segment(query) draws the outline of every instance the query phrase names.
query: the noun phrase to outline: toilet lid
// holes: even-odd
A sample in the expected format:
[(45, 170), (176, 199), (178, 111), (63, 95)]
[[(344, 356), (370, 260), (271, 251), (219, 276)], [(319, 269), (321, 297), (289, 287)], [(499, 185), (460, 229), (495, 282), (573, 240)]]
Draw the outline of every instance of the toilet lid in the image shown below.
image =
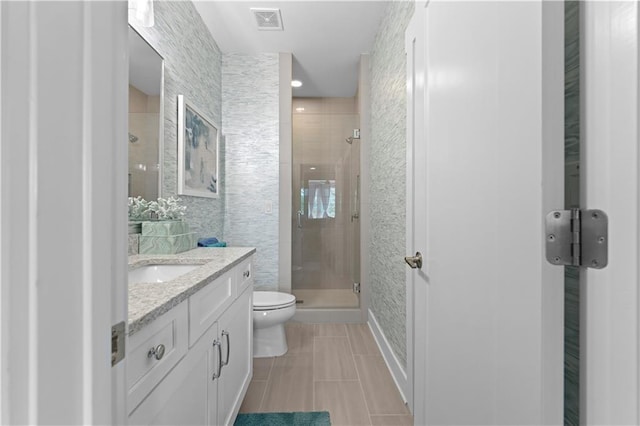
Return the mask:
[(258, 310), (275, 309), (285, 307), (295, 303), (295, 295), (280, 292), (268, 291), (254, 291), (253, 296), (253, 307)]

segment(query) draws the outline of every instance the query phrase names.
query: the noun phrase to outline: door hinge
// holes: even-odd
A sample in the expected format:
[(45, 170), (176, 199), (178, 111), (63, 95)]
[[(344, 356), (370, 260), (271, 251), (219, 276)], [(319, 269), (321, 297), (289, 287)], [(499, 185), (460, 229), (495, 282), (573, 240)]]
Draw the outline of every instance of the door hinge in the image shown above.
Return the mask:
[(359, 294), (360, 293), (360, 289), (361, 287), (359, 282), (354, 282), (353, 285), (353, 291), (355, 294)]
[(566, 265), (581, 266), (598, 269), (606, 268), (608, 261), (608, 217), (602, 210), (588, 210), (572, 209), (570, 210), (556, 210), (549, 213), (546, 217), (546, 230), (545, 234), (546, 244), (546, 257), (549, 262), (555, 265)]
[(112, 326), (111, 347), (111, 360), (112, 366), (116, 365), (119, 362), (125, 357), (125, 322), (123, 321), (119, 323)]

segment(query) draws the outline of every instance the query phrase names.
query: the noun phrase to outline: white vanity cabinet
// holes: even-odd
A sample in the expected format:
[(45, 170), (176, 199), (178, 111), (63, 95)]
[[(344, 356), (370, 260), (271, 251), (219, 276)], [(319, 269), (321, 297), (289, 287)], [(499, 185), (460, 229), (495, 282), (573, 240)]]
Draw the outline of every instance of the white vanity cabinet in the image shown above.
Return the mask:
[(225, 425), (233, 424), (239, 408), (243, 399), (252, 376), (252, 335), (245, 332), (252, 327), (252, 309), (245, 309), (246, 305), (252, 307), (252, 288), (247, 288), (239, 297), (236, 302), (219, 318), (218, 325), (220, 331), (222, 359), (222, 368), (218, 388), (225, 391), (219, 391), (218, 402), (218, 424)]
[[(246, 273), (251, 267), (251, 257), (220, 276), (184, 301), (131, 336), (129, 346), (137, 352), (138, 357), (127, 358), (127, 375), (137, 379), (134, 386), (130, 386), (128, 397), (129, 425), (230, 425), (234, 422), (252, 376), (252, 342), (253, 338), (252, 313), (253, 277)], [(158, 338), (163, 338), (166, 347), (177, 348), (165, 354), (175, 354), (169, 362), (155, 359), (155, 355), (148, 356)], [(154, 375), (145, 373), (149, 377), (145, 383), (137, 377), (144, 377), (144, 371), (155, 371), (150, 366), (160, 365), (154, 369), (159, 372)], [(138, 360), (143, 354), (149, 361)], [(182, 353), (182, 359), (174, 359)], [(140, 394), (143, 388), (147, 394)]]

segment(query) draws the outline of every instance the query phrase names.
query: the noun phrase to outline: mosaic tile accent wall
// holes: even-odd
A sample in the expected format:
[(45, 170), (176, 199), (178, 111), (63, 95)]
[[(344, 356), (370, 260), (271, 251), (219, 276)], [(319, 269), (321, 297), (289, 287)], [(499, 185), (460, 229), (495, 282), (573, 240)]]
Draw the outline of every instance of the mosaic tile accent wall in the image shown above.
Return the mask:
[[(579, 207), (579, 170), (577, 162), (579, 161), (580, 124), (580, 68), (579, 39), (580, 35), (579, 22), (579, 10), (580, 6), (578, 1), (565, 1), (565, 208)], [(564, 396), (564, 425), (579, 425), (579, 399), (580, 359), (579, 355), (580, 341), (579, 336), (580, 318), (579, 301), (580, 297), (579, 274), (579, 267), (565, 267), (565, 307)]]
[(139, 240), (140, 234), (129, 234), (128, 237), (128, 255), (134, 255), (139, 253)]
[[(150, 45), (165, 59), (164, 78), (164, 149), (162, 197), (174, 196), (177, 191), (177, 95), (184, 95), (185, 99), (219, 125), (224, 126), (222, 122), (221, 87), (221, 65), (222, 55), (220, 50), (193, 4), (188, 1), (154, 1), (155, 25), (150, 28), (139, 27), (135, 28)], [(211, 236), (223, 238), (223, 229), (225, 194), (224, 138), (220, 148), (220, 198), (212, 199), (180, 195), (187, 207), (186, 220), (198, 237)]]
[(414, 10), (414, 3), (409, 1), (389, 2), (376, 36), (370, 62), (371, 84), (371, 145), (370, 172), (371, 176), (370, 199), (370, 220), (376, 226), (371, 229), (369, 250), (370, 260), (370, 307), (400, 362), (406, 366), (406, 345), (405, 266), (402, 260), (405, 255), (405, 228), (406, 138), (406, 58), (404, 50), (404, 37), (406, 28)]
[(258, 248), (255, 257), (255, 288), (266, 290), (278, 290), (279, 198), (279, 53), (267, 53), (256, 55), (224, 54), (222, 62), (222, 108), (226, 146), (226, 204), (224, 233), (226, 241), (233, 246), (249, 246)]

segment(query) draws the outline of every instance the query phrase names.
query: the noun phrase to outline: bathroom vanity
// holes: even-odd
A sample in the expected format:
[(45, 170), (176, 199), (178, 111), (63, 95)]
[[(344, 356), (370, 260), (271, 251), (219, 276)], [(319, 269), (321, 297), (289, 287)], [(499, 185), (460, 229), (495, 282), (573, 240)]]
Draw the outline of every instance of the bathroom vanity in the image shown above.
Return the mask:
[[(135, 255), (129, 257), (129, 270), (140, 272), (145, 267), (150, 271), (149, 280), (154, 279), (154, 271), (178, 271), (179, 276), (160, 282), (129, 282), (129, 331), (126, 349), (127, 375), (127, 411), (130, 424), (142, 425), (171, 424), (226, 425), (233, 424), (252, 376), (252, 307), (253, 281), (252, 258), (255, 248), (200, 248), (175, 255)], [(185, 273), (184, 265), (198, 266)]]

